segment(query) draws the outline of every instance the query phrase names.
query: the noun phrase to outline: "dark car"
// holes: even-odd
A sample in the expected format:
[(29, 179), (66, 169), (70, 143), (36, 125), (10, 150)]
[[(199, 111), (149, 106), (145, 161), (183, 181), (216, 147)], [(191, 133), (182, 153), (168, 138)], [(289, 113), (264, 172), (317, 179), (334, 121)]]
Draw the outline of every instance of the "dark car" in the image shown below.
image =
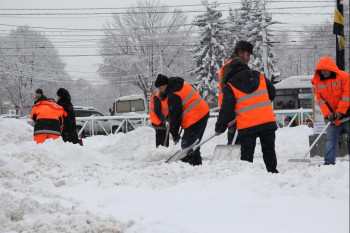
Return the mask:
[[(102, 120), (94, 120), (93, 127), (92, 126), (92, 122), (90, 119), (79, 136), (85, 137), (93, 134), (96, 135), (104, 135), (116, 132), (120, 124), (120, 122), (113, 120), (109, 120), (106, 119)], [(75, 106), (74, 108), (75, 116), (78, 117), (100, 117), (105, 116), (101, 113), (95, 110), (95, 108), (91, 107), (85, 107)], [(82, 120), (76, 120), (78, 135), (86, 121)], [(124, 129), (120, 129), (121, 132)]]

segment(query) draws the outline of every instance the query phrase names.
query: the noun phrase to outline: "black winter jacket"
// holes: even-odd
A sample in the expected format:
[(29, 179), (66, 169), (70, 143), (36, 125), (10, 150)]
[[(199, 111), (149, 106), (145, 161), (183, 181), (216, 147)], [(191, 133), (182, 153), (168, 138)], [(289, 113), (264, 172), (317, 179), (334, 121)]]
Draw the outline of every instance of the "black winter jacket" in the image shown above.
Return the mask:
[(171, 77), (168, 82), (167, 89), (166, 88), (165, 94), (168, 98), (169, 118), (170, 123), (170, 127), (169, 131), (173, 137), (177, 137), (181, 125), (182, 115), (182, 103), (181, 98), (177, 95), (173, 93), (179, 91), (183, 88), (184, 83), (184, 79), (179, 77)]
[[(236, 57), (232, 62), (235, 64), (232, 70), (228, 75), (227, 79), (229, 83), (239, 90), (248, 94), (253, 92), (259, 87), (260, 83), (260, 73), (256, 71), (251, 71), (248, 66), (244, 64), (242, 60)], [(229, 85), (226, 85), (223, 90), (224, 95), (222, 104), (218, 119), (214, 131), (224, 133), (227, 127), (227, 124), (235, 118), (235, 111), (236, 99), (234, 93), (232, 89)], [(239, 135), (241, 136), (253, 134), (265, 130), (276, 130), (277, 128), (276, 122), (270, 122), (244, 129), (239, 130)], [(266, 83), (269, 97), (270, 100), (273, 101), (276, 92), (274, 87), (270, 80), (265, 78)]]
[(63, 107), (64, 109), (67, 113), (67, 117), (64, 118), (63, 128), (62, 135), (62, 139), (65, 141), (71, 142), (74, 143), (74, 144), (79, 142), (76, 127), (76, 122), (74, 109), (72, 103), (67, 99), (63, 99), (61, 96), (61, 99), (57, 101), (57, 104)]

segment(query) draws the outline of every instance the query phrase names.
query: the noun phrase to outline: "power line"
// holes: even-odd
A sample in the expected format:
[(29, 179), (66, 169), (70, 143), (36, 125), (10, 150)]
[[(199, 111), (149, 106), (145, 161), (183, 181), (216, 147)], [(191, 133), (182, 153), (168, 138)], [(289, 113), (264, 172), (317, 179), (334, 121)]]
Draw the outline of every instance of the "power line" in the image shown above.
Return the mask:
[[(15, 11), (42, 11), (44, 10), (51, 11), (55, 10), (60, 11), (82, 10), (80, 11), (87, 10), (118, 10), (127, 9), (145, 9), (160, 8), (164, 8), (164, 7), (168, 8), (183, 7), (202, 6), (204, 5), (202, 4), (186, 4), (182, 5), (173, 5), (155, 6), (137, 7), (133, 6), (131, 7), (121, 7), (95, 8), (0, 8), (0, 10)], [(226, 2), (218, 3), (218, 6), (223, 5), (241, 4), (241, 2), (240, 1), (236, 2), (232, 1), (233, 2)], [(253, 2), (260, 2), (258, 1), (250, 1)]]

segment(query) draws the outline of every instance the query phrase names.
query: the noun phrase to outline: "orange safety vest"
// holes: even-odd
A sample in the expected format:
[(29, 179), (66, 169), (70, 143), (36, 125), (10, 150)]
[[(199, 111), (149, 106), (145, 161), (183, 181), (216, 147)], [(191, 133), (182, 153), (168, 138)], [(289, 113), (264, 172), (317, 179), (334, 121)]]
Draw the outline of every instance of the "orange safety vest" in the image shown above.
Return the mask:
[(221, 108), (223, 97), (222, 83), (223, 79), (223, 71), (226, 65), (228, 65), (231, 61), (233, 59), (231, 59), (225, 63), (221, 68), (219, 74), (219, 80), (218, 85), (219, 93), (218, 97), (219, 109), (221, 109)]
[(157, 93), (153, 95), (150, 102), (150, 109), (149, 113), (150, 115), (150, 119), (152, 123), (157, 125), (161, 124), (161, 121), (157, 116), (154, 109), (154, 98), (157, 97), (161, 100), (161, 107), (162, 105), (161, 111), (165, 118), (166, 116), (167, 118), (169, 112), (168, 107), (167, 98), (163, 100), (159, 97), (159, 93)]
[[(324, 117), (326, 118), (331, 111), (340, 113), (345, 114), (349, 108), (350, 104), (349, 91), (349, 75), (347, 72), (340, 70), (334, 62), (331, 57), (322, 57), (316, 67), (314, 77), (311, 82), (315, 88), (315, 92), (317, 100)], [(328, 70), (336, 73), (336, 77), (332, 79), (321, 80), (317, 70)], [(330, 110), (328, 107), (326, 101), (331, 108)]]
[(248, 94), (241, 91), (236, 88), (230, 83), (228, 83), (232, 89), (234, 93), (236, 100), (235, 110), (236, 114), (237, 122), (237, 128), (238, 130), (252, 127), (266, 123), (276, 121), (273, 111), (272, 105), (268, 94), (266, 82), (264, 76), (260, 73), (260, 83), (258, 88), (253, 92)]
[(179, 91), (173, 93), (177, 95), (181, 98), (182, 104), (182, 114), (181, 127), (185, 129), (189, 127), (201, 119), (209, 112), (209, 108), (206, 103), (205, 101), (195, 89), (189, 84), (185, 82), (184, 81), (183, 88)]

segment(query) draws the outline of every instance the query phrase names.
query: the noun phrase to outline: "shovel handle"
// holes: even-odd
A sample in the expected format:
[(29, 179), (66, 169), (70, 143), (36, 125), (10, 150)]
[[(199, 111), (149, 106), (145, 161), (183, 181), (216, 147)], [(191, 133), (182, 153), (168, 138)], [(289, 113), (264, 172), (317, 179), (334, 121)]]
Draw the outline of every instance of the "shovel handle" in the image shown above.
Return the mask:
[(228, 123), (228, 127), (230, 127), (235, 124), (237, 123), (237, 119), (234, 119), (234, 120)]
[(210, 140), (216, 136), (216, 134), (213, 134), (213, 135), (206, 139), (197, 144), (193, 147), (193, 150), (195, 150), (202, 145)]

